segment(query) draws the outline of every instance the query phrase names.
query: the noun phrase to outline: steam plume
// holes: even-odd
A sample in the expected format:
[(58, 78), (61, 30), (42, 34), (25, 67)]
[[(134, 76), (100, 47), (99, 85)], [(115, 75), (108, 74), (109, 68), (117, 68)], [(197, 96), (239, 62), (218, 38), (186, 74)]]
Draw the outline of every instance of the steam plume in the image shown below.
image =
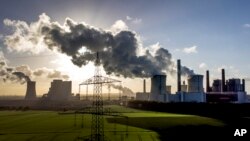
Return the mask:
[(44, 74), (46, 78), (58, 78), (67, 79), (70, 77), (67, 75), (65, 75), (61, 72), (57, 70), (50, 69), (44, 68), (40, 68), (36, 70), (31, 70), (29, 66), (25, 65), (21, 65), (16, 67), (11, 67), (7, 65), (5, 57), (4, 57), (2, 52), (0, 50), (0, 80), (2, 80), (4, 82), (13, 82), (23, 84), (28, 81), (32, 81), (30, 77), (34, 76), (38, 77), (42, 77)]
[(119, 90), (121, 90), (123, 94), (127, 94), (130, 95), (135, 93), (130, 89), (129, 88), (118, 85), (112, 84), (108, 84), (113, 88)]
[[(83, 23), (78, 23), (69, 18), (65, 19), (65, 24), (61, 25), (57, 22), (51, 22), (50, 18), (45, 14), (39, 15), (39, 20), (30, 24), (30, 25), (23, 21), (12, 21), (8, 19), (5, 20), (5, 25), (13, 27), (15, 32), (5, 38), (5, 45), (10, 46), (12, 50), (23, 51), (33, 50), (30, 48), (20, 49), (20, 44), (25, 43), (24, 40), (36, 47), (36, 51), (41, 45), (46, 45), (49, 49), (58, 51), (71, 57), (74, 64), (80, 67), (94, 61), (96, 52), (98, 51), (100, 55), (101, 63), (105, 71), (109, 74), (114, 74), (118, 76), (129, 77), (150, 77), (156, 74), (160, 74), (168, 72), (175, 72), (175, 64), (169, 51), (164, 48), (157, 49), (155, 53), (153, 53), (146, 49), (143, 54), (138, 54), (138, 50), (140, 49), (140, 42), (136, 33), (129, 30), (123, 30), (113, 33), (110, 31), (99, 29)], [(183, 70), (183, 74), (189, 74), (193, 72), (186, 67)], [(81, 53), (82, 48), (85, 51)]]

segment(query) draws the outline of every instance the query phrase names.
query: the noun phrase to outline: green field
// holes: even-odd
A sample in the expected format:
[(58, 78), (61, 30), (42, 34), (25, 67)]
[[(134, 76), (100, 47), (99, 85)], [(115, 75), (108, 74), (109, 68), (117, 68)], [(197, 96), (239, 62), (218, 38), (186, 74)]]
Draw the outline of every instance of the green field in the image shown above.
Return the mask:
[[(87, 114), (84, 114), (82, 123), (82, 117), (80, 114), (76, 116), (76, 127), (75, 125), (74, 118), (75, 118), (74, 114), (58, 114), (58, 112), (50, 111), (0, 111), (0, 141), (68, 141), (72, 141), (77, 140), (77, 137), (85, 137), (90, 135), (91, 121), (91, 115)], [(159, 136), (153, 129), (161, 129), (173, 127), (177, 126), (196, 125), (200, 125), (223, 126), (223, 123), (217, 120), (209, 118), (197, 116), (165, 113), (143, 111), (117, 106), (107, 106), (113, 111), (117, 111), (121, 112), (121, 115), (128, 118), (108, 116), (105, 116), (105, 135), (109, 140), (114, 141), (135, 141), (139, 140), (148, 141), (157, 141)]]

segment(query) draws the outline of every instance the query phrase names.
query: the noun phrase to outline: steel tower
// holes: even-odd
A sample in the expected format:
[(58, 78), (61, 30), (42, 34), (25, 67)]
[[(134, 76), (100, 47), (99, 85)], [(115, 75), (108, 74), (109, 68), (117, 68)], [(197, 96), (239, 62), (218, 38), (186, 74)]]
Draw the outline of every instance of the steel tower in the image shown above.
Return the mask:
[(80, 86), (83, 85), (87, 85), (87, 89), (88, 87), (88, 85), (94, 85), (93, 90), (93, 98), (92, 109), (90, 113), (92, 114), (92, 115), (91, 134), (89, 139), (87, 140), (94, 141), (104, 141), (106, 140), (104, 134), (104, 117), (103, 119), (104, 111), (103, 105), (102, 90), (102, 85), (106, 83), (113, 83), (117, 82), (121, 83), (121, 81), (117, 80), (107, 77), (101, 75), (100, 62), (99, 54), (98, 51), (96, 55), (95, 68), (95, 72), (94, 76), (79, 84), (79, 95), (80, 93)]
[(93, 98), (93, 111), (94, 109), (92, 116), (91, 133), (91, 141), (104, 141), (104, 129), (103, 112), (103, 107), (102, 90), (102, 86), (101, 77), (100, 64), (99, 53), (97, 52), (95, 64), (96, 65), (94, 77), (94, 81)]

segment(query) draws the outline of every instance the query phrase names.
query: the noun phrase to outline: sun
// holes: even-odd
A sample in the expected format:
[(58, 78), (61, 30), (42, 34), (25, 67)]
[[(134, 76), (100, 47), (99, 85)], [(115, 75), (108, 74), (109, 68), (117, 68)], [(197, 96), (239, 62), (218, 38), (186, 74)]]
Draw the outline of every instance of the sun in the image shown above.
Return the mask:
[(73, 64), (70, 57), (64, 54), (57, 54), (57, 59), (52, 61), (56, 66), (56, 70), (58, 70), (65, 74), (69, 75), (69, 80), (72, 81), (77, 81), (77, 82), (85, 80), (94, 75), (94, 70), (95, 68), (94, 63), (90, 62), (90, 63), (84, 66), (80, 67), (77, 66)]

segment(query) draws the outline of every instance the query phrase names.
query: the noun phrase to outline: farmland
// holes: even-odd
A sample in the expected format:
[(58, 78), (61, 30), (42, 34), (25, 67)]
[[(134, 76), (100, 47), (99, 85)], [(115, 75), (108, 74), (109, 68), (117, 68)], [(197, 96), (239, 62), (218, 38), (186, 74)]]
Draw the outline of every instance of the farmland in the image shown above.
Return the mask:
[[(68, 114), (60, 114), (56, 111), (0, 111), (0, 141), (41, 141), (45, 140), (52, 141), (73, 141), (78, 140), (81, 138), (87, 138), (88, 135), (90, 135), (91, 123), (91, 115), (89, 114)], [(160, 140), (160, 136), (159, 131), (166, 131), (164, 130), (176, 127), (197, 126), (222, 127), (224, 124), (217, 120), (210, 118), (203, 117), (191, 115), (176, 114), (155, 112), (138, 110), (123, 107), (119, 106), (107, 106), (104, 108), (108, 108), (114, 111), (120, 112), (121, 117), (107, 116), (104, 117), (105, 121), (105, 135), (109, 140), (114, 141), (124, 140), (125, 141), (141, 140), (146, 141), (155, 141)]]

